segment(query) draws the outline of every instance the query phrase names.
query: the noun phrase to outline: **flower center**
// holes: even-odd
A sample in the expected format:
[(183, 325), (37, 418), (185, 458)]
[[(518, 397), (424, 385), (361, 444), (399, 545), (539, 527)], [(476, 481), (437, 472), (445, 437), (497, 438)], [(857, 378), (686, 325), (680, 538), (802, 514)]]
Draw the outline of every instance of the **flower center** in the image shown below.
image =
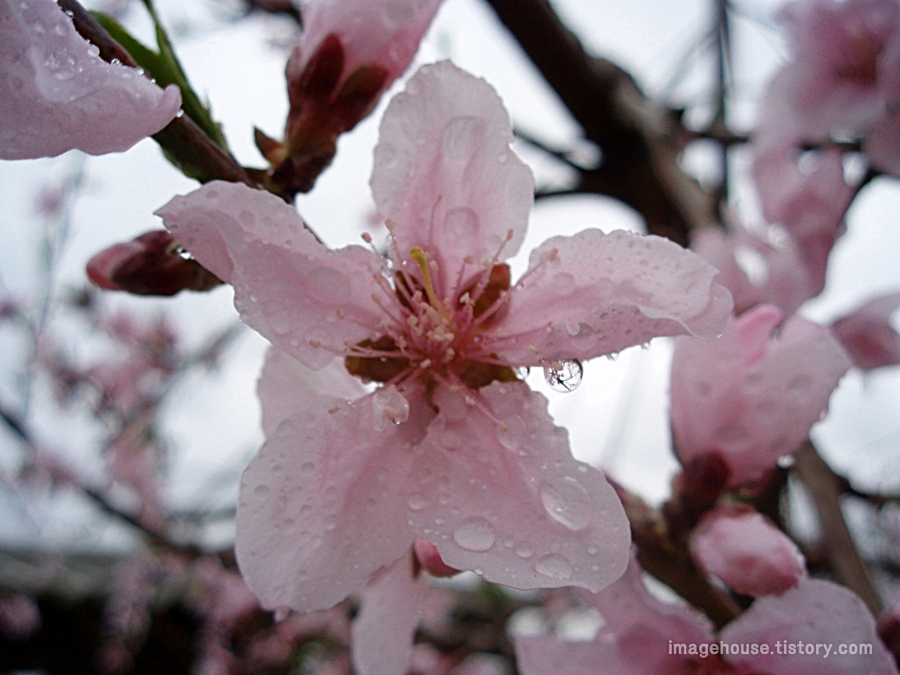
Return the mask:
[(491, 326), (506, 303), (510, 286), (510, 267), (505, 264), (486, 265), (467, 285), (457, 284), (456, 297), (440, 298), (434, 279), (437, 265), (422, 248), (417, 247), (410, 250), (410, 258), (417, 264), (419, 275), (396, 270), (392, 275), (392, 292), (396, 303), (390, 308), (384, 308), (390, 320), (385, 323), (386, 332), (376, 339), (366, 339), (353, 346), (344, 361), (348, 372), (364, 380), (401, 385), (408, 382), (419, 382), (427, 387), (437, 381), (451, 386), (478, 389), (495, 381), (514, 381), (518, 379), (513, 369), (490, 351), (491, 340), (484, 330)]

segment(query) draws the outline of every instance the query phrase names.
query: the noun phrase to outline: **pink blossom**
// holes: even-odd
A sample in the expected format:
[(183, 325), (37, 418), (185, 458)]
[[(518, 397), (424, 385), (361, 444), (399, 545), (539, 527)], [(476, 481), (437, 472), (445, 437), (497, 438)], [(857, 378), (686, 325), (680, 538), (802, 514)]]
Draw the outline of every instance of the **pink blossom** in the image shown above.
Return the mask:
[(269, 179), (272, 186), (289, 196), (311, 189), (319, 173), (332, 161), (338, 136), (351, 129), (376, 106), (382, 94), (408, 66), (440, 5), (442, 0), (311, 0), (304, 8), (304, 31), (287, 64), (286, 71), (290, 109), (284, 132), (284, 142), (278, 142), (257, 131), (256, 138), (257, 146), (273, 167)]
[(735, 592), (755, 597), (780, 593), (794, 586), (806, 575), (805, 560), (796, 545), (781, 531), (756, 512), (719, 509), (706, 514), (691, 536), (690, 547), (694, 559), (705, 572), (716, 577)]
[(890, 318), (900, 306), (900, 294), (895, 293), (878, 297), (862, 305), (849, 315), (838, 320), (832, 326), (832, 330), (857, 367), (867, 370), (885, 366), (900, 364), (900, 336), (890, 323)]
[[(717, 228), (705, 228), (694, 234), (691, 249), (721, 271), (716, 281), (729, 289), (734, 299), (736, 316), (760, 304), (774, 305), (790, 316), (806, 301), (818, 295), (825, 286), (825, 260), (819, 261), (816, 255), (789, 239), (774, 245), (736, 223), (728, 234)], [(749, 274), (745, 267), (750, 267)]]
[(303, 73), (322, 45), (331, 36), (336, 37), (342, 47), (343, 58), (336, 86), (338, 90), (360, 67), (377, 67), (386, 71), (379, 95), (409, 66), (423, 36), (440, 6), (442, 0), (311, 0), (303, 7), (304, 30), (289, 62), (289, 75)]
[(777, 96), (783, 96), (788, 114), (781, 124), (792, 125), (804, 141), (822, 141), (837, 137), (864, 135), (878, 119), (894, 108), (899, 101), (897, 69), (900, 44), (900, 6), (893, 0), (808, 0), (787, 5), (781, 12), (781, 17), (790, 35), (793, 52), (792, 61), (777, 75), (763, 101), (763, 110), (777, 89)]
[[(665, 603), (651, 595), (643, 585), (640, 567), (633, 560), (624, 577), (593, 597), (593, 603), (606, 622), (592, 642), (567, 642), (555, 637), (518, 637), (515, 642), (517, 661), (523, 675), (685, 675), (692, 673), (715, 675), (763, 674), (774, 675), (893, 675), (898, 669), (875, 633), (875, 623), (862, 601), (846, 588), (827, 581), (807, 579), (782, 595), (759, 598), (746, 612), (726, 626), (716, 639), (708, 619), (688, 606)], [(872, 645), (871, 655), (835, 653), (839, 644)], [(823, 648), (811, 655), (804, 652), (807, 644), (833, 646), (826, 659)], [(732, 646), (751, 651), (754, 644), (758, 653), (731, 654)], [(677, 653), (682, 644), (688, 653)]]
[[(417, 535), (434, 544), (447, 566), (475, 571), (489, 580), (521, 588), (575, 585), (597, 590), (621, 574), (627, 558), (629, 530), (621, 505), (600, 472), (571, 458), (566, 432), (554, 426), (544, 399), (516, 377), (516, 366), (561, 367), (562, 361), (608, 354), (663, 334), (717, 335), (731, 306), (730, 295), (711, 281), (717, 272), (695, 255), (664, 239), (594, 230), (549, 240), (532, 254), (529, 271), (513, 286), (505, 260), (520, 248), (533, 198), (532, 174), (510, 150), (511, 124), (498, 96), (487, 84), (445, 63), (424, 67), (392, 102), (383, 120), (372, 180), (375, 201), (391, 232), (391, 261), (358, 245), (331, 252), (314, 239), (292, 208), (271, 195), (234, 184), (213, 183), (160, 209), (167, 226), (204, 266), (235, 286), (235, 303), (244, 320), (273, 342), (259, 385), (266, 442), (243, 476), (237, 522), (237, 554), (244, 577), (266, 607), (325, 608), (367, 585), (376, 573), (408, 555)], [(382, 385), (369, 394), (359, 379)]]
[(807, 437), (810, 428), (825, 412), (830, 394), (851, 363), (828, 329), (794, 315), (782, 324), (783, 314), (775, 307), (762, 305), (731, 321), (720, 339), (706, 344), (689, 338), (677, 338), (672, 368), (671, 417), (676, 452), (683, 465), (706, 453), (720, 453), (730, 468), (728, 485), (732, 487), (761, 478), (765, 472), (774, 467), (779, 457), (794, 452)]
[(75, 147), (92, 155), (124, 151), (142, 139), (162, 129), (174, 118), (181, 105), (180, 91), (173, 84), (164, 91), (130, 67), (103, 62), (98, 49), (81, 38), (76, 31), (71, 20), (53, 0), (3, 0), (0, 4), (0, 124), (0, 159), (24, 159), (58, 155)]

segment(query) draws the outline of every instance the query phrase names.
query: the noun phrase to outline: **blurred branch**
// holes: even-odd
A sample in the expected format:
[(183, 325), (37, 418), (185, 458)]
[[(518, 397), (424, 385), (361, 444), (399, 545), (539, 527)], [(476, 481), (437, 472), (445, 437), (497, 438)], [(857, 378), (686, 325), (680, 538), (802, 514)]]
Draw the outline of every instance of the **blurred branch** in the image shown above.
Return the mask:
[[(194, 553), (196, 549), (192, 547), (180, 545), (170, 540), (162, 533), (148, 527), (132, 515), (121, 510), (114, 505), (97, 489), (71, 480), (69, 484), (80, 491), (105, 513), (131, 526), (141, 532), (151, 544), (158, 545), (174, 551)], [(35, 456), (38, 452), (38, 447), (33, 440), (24, 423), (19, 417), (0, 404), (0, 417), (7, 426)]]
[(644, 570), (669, 587), (690, 603), (705, 613), (717, 627), (721, 628), (741, 613), (741, 608), (727, 593), (711, 584), (705, 575), (699, 571), (685, 552), (679, 550), (670, 539), (663, 514), (652, 508), (639, 497), (614, 484), (616, 490), (623, 504), (630, 523), (638, 561)]
[(823, 541), (822, 546), (829, 566), (836, 579), (859, 595), (876, 618), (884, 608), (869, 576), (868, 571), (857, 550), (840, 507), (840, 499), (843, 486), (842, 479), (833, 473), (811, 443), (807, 442), (795, 455), (794, 471), (808, 491), (814, 503), (820, 522)]
[(598, 144), (603, 153), (603, 162), (597, 169), (580, 173), (579, 191), (607, 194), (629, 204), (644, 217), (649, 231), (686, 245), (691, 229), (717, 224), (713, 201), (678, 165), (678, 124), (671, 112), (646, 98), (628, 73), (609, 61), (589, 55), (575, 35), (562, 23), (547, 0), (486, 0), (582, 127), (587, 138)]

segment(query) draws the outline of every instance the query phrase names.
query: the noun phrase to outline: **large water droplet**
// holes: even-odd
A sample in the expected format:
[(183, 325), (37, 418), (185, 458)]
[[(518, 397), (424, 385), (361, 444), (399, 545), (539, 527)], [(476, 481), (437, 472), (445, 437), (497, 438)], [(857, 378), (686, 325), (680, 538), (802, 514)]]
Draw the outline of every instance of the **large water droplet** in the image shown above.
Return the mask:
[(570, 477), (562, 477), (545, 483), (541, 486), (540, 493), (543, 506), (549, 515), (558, 522), (573, 530), (578, 530), (584, 527), (590, 522), (592, 514), (592, 501), (586, 489), (576, 480)]
[(479, 229), (479, 218), (473, 209), (466, 207), (458, 207), (450, 210), (446, 215), (444, 221), (446, 231), (452, 238), (465, 240), (477, 236)]
[(576, 360), (564, 360), (544, 367), (545, 378), (551, 388), (556, 391), (561, 392), (570, 392), (575, 390), (581, 383), (583, 376), (583, 368), (580, 362)]
[(420, 493), (415, 493), (409, 497), (408, 502), (408, 506), (411, 510), (416, 511), (420, 511), (427, 505), (428, 501), (424, 495)]
[(380, 389), (373, 394), (372, 399), (373, 425), (376, 430), (381, 431), (385, 428), (386, 422), (398, 425), (408, 420), (410, 408), (409, 404), (405, 397), (397, 390), (395, 386), (391, 385)]
[(453, 537), (454, 541), (461, 547), (467, 550), (477, 552), (489, 550), (494, 544), (496, 537), (493, 527), (485, 518), (472, 518), (459, 526), (454, 530)]
[(558, 554), (552, 553), (542, 556), (537, 562), (534, 568), (537, 573), (553, 579), (564, 580), (570, 579), (573, 571), (572, 565), (566, 558)]

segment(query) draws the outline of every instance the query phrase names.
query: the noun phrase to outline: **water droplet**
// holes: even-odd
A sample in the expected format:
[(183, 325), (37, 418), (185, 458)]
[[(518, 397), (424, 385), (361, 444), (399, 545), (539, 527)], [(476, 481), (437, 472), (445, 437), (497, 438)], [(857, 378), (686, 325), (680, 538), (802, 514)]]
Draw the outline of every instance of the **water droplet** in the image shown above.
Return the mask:
[(315, 464), (311, 462), (305, 462), (300, 467), (300, 474), (304, 476), (310, 475), (315, 469)]
[(544, 367), (544, 373), (546, 381), (553, 390), (560, 392), (569, 392), (573, 391), (580, 385), (583, 375), (583, 368), (580, 362), (576, 360), (565, 360)]
[(283, 310), (278, 310), (269, 317), (269, 324), (273, 332), (279, 335), (285, 335), (290, 331), (291, 325), (291, 318), (288, 312), (282, 309)]
[(520, 542), (515, 551), (518, 556), (523, 559), (527, 559), (531, 557), (534, 552), (533, 547), (529, 543), (525, 542)]
[(520, 415), (512, 415), (502, 420), (507, 427), (499, 431), (497, 437), (501, 444), (509, 450), (514, 450), (522, 446), (527, 439), (528, 435), (527, 425)]
[(794, 466), (795, 462), (794, 456), (789, 454), (780, 456), (777, 460), (777, 464), (780, 468), (785, 469), (789, 469)]
[(410, 509), (414, 511), (419, 511), (425, 507), (429, 503), (425, 496), (420, 493), (415, 493), (409, 497), (407, 504)]
[(587, 552), (591, 555), (595, 555), (599, 553), (599, 549), (600, 550), (598, 546), (594, 544), (590, 544), (587, 548)]
[(578, 530), (584, 527), (590, 522), (592, 514), (592, 501), (586, 489), (576, 480), (570, 477), (561, 477), (545, 483), (541, 486), (540, 493), (543, 506), (549, 515), (555, 520), (572, 530)]
[(254, 490), (254, 495), (262, 498), (267, 497), (270, 493), (270, 488), (266, 485), (258, 485)]
[(467, 550), (477, 552), (489, 550), (494, 544), (496, 537), (493, 527), (485, 518), (472, 518), (459, 526), (454, 530), (453, 537), (454, 541), (461, 547)]
[(570, 579), (573, 571), (572, 565), (566, 558), (558, 554), (552, 553), (542, 556), (537, 562), (534, 568), (537, 573), (553, 579), (564, 580)]
[(515, 370), (516, 377), (521, 380), (524, 380), (530, 373), (530, 367), (526, 366), (518, 366)]
[(468, 207), (458, 207), (450, 210), (446, 215), (444, 221), (445, 228), (449, 236), (455, 239), (468, 239), (477, 236), (479, 231), (479, 219), (474, 210)]
[(409, 404), (405, 397), (397, 390), (394, 385), (378, 389), (371, 398), (373, 417), (373, 426), (378, 431), (384, 431), (386, 421), (398, 425), (408, 420), (410, 409)]

